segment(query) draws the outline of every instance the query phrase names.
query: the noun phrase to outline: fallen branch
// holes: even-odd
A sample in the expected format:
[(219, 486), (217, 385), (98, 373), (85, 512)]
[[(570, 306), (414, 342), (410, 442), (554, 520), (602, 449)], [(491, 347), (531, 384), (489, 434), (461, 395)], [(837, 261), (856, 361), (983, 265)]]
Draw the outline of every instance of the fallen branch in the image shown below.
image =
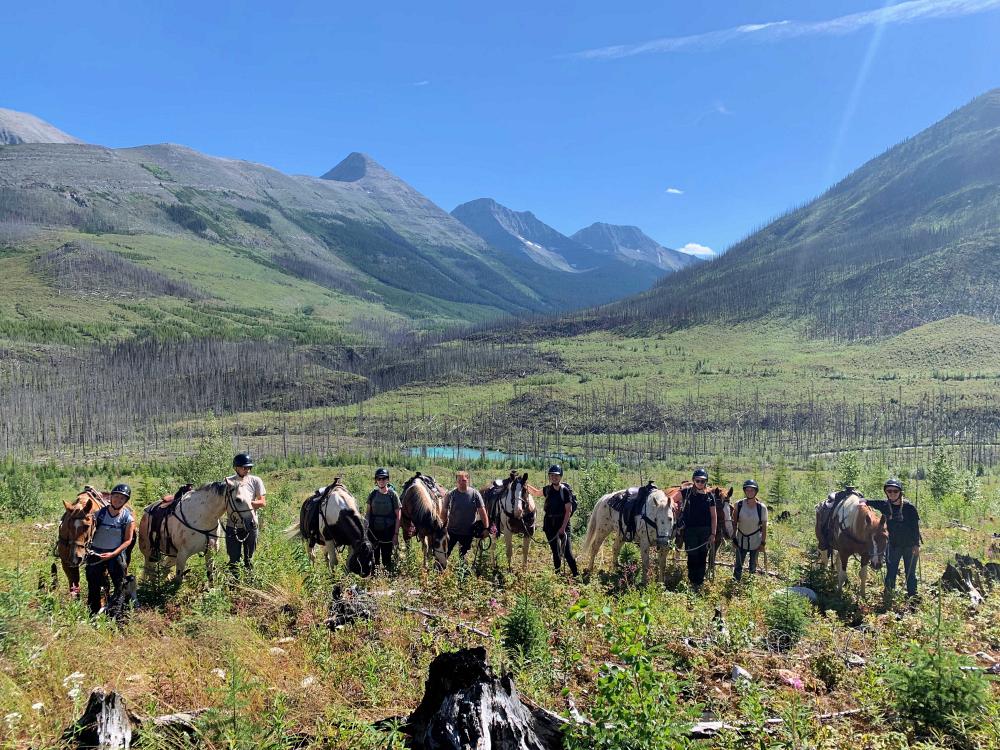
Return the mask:
[[(722, 730), (730, 730), (739, 731), (749, 725), (745, 722), (735, 723), (729, 723), (722, 721), (705, 721), (694, 724), (688, 733), (688, 739), (714, 739)], [(837, 712), (816, 715), (812, 717), (821, 722), (839, 719), (861, 713), (863, 709), (850, 709)], [(771, 718), (764, 721), (765, 726), (770, 728), (782, 725), (785, 721), (780, 718)]]
[(442, 614), (423, 609), (410, 607), (405, 605), (399, 605), (403, 610), (419, 614), (432, 619), (442, 619), (456, 624), (457, 626), (481, 636), (485, 638), (492, 638), (490, 634), (461, 621), (454, 619)]

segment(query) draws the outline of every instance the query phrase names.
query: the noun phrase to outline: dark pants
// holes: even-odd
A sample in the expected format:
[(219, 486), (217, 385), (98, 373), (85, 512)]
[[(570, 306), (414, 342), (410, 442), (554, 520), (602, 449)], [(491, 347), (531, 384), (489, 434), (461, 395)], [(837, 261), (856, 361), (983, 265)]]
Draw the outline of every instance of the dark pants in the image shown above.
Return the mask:
[(749, 556), (749, 572), (752, 576), (756, 571), (759, 553), (760, 549), (748, 550), (744, 550), (737, 547), (736, 552), (736, 559), (734, 567), (734, 579), (738, 581), (742, 579), (743, 564), (746, 557)]
[(449, 556), (456, 545), (459, 545), (459, 555), (464, 558), (472, 546), (473, 534), (459, 534), (449, 531), (449, 539), (447, 549), (447, 555)]
[(104, 560), (100, 560), (93, 556), (89, 556), (86, 568), (86, 577), (88, 588), (88, 604), (91, 614), (97, 614), (101, 607), (101, 591), (104, 581), (105, 571), (111, 579), (113, 589), (109, 601), (120, 593), (127, 571), (126, 562), (123, 553), (114, 557)]
[(706, 574), (706, 568), (709, 550), (707, 542), (711, 532), (710, 527), (686, 527), (684, 531), (684, 543), (687, 556), (687, 569), (689, 582), (697, 589), (703, 584)]
[(374, 556), (374, 563), (376, 567), (381, 563), (388, 572), (394, 569), (393, 563), (394, 533), (395, 529), (394, 525), (384, 529), (369, 528), (369, 539), (372, 544)]
[(552, 553), (554, 568), (556, 572), (560, 571), (563, 557), (564, 557), (572, 575), (577, 577), (578, 571), (576, 561), (571, 549), (571, 536), (569, 527), (561, 536), (557, 534), (562, 524), (563, 516), (546, 516), (543, 521), (543, 532), (550, 546)]
[(248, 529), (242, 529), (229, 526), (224, 526), (226, 550), (229, 558), (229, 568), (235, 572), (241, 560), (248, 570), (252, 569), (251, 559), (255, 551), (258, 537), (258, 531), (256, 527)]
[(894, 548), (891, 543), (887, 550), (885, 579), (884, 580), (886, 600), (890, 597), (894, 589), (901, 559), (904, 567), (907, 595), (911, 597), (917, 595), (917, 579), (916, 575), (917, 561), (917, 556), (913, 554), (912, 546)]

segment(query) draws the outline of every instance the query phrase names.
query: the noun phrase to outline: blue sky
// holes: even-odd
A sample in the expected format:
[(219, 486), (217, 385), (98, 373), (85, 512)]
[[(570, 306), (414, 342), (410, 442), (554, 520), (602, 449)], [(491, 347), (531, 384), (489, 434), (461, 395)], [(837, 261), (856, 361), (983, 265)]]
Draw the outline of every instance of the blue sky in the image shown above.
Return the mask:
[(790, 207), (800, 204), (868, 159), (989, 89), (1000, 86), (1000, 0), (821, 1), (590, 2), (424, 3), (236, 2), (39, 2), (5, 7), (0, 55), (4, 78), (0, 106), (31, 112), (84, 140), (116, 147), (170, 141), (216, 155), (250, 159), (293, 173), (322, 174), (352, 150), (365, 151), (448, 210), (466, 200), (489, 196), (517, 210), (527, 209), (566, 234), (596, 221), (637, 225), (668, 247), (696, 243), (720, 250)]

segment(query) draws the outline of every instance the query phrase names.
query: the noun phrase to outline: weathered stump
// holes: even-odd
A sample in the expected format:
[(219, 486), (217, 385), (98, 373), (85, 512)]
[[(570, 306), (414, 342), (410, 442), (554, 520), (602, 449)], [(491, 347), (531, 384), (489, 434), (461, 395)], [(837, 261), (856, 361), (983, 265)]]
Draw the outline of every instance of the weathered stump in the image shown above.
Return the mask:
[(407, 726), (414, 750), (557, 750), (563, 747), (561, 730), (565, 722), (550, 712), (530, 708), (521, 701), (510, 675), (496, 676), (487, 662), (485, 648), (479, 647), (440, 655), (431, 663), (422, 701), (410, 717)]
[(75, 723), (67, 728), (63, 735), (63, 741), (72, 747), (83, 749), (110, 750), (128, 750), (132, 741), (132, 721), (125, 704), (124, 698), (114, 691), (106, 692), (100, 688), (95, 688), (91, 693), (84, 713)]

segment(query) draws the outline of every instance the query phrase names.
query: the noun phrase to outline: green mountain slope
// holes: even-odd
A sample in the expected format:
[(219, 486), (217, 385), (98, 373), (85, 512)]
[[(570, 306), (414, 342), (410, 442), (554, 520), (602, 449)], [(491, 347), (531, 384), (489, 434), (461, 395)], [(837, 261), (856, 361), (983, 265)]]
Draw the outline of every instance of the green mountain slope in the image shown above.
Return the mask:
[(753, 320), (771, 316), (796, 320), (812, 333), (853, 338), (891, 334), (959, 313), (1000, 321), (1000, 89), (981, 96), (924, 131), (867, 163), (815, 200), (791, 212), (737, 243), (721, 258), (668, 276), (654, 289), (589, 316), (591, 323), (683, 326), (699, 322)]

